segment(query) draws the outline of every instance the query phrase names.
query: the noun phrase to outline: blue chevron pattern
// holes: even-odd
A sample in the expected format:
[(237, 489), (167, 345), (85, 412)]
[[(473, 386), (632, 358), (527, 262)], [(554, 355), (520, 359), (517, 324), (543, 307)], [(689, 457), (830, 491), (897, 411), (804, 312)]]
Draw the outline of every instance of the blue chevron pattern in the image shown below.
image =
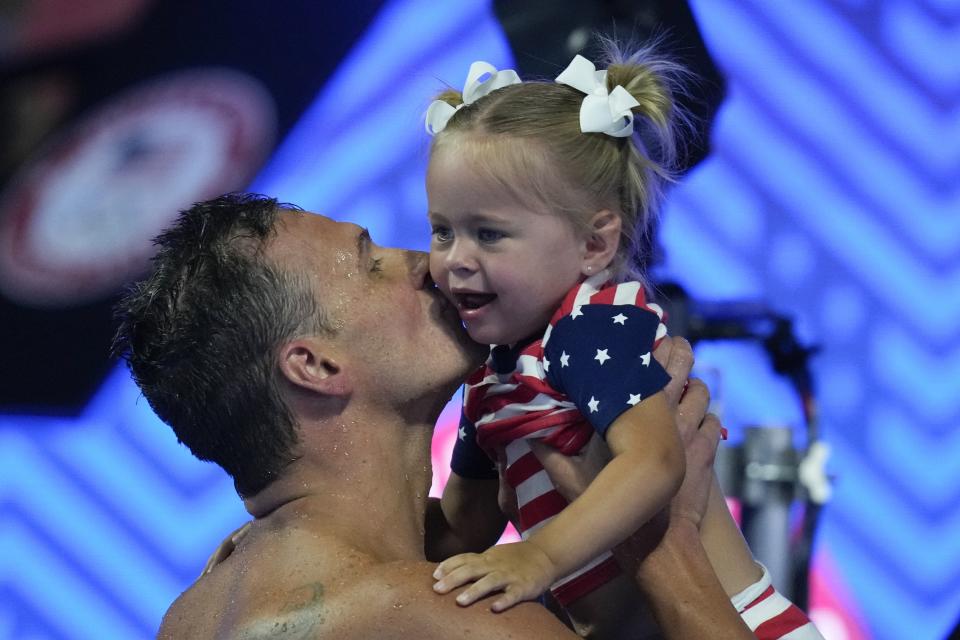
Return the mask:
[[(696, 298), (760, 298), (796, 318), (802, 339), (823, 345), (815, 370), (837, 486), (819, 532), (817, 557), (829, 557), (861, 629), (832, 625), (828, 639), (940, 640), (960, 611), (960, 353), (960, 0), (696, 0), (691, 3), (712, 53), (729, 78), (730, 93), (715, 125), (712, 156), (672, 192), (661, 236), (668, 258), (662, 273), (681, 281)], [(119, 367), (76, 420), (0, 415), (0, 638), (152, 638), (164, 609), (197, 574), (211, 548), (246, 517), (228, 479), (217, 468), (192, 459), (148, 407), (123, 369)], [(443, 79), (457, 86), (476, 57), (508, 67), (510, 53), (485, 1), (392, 0), (335, 74), (252, 187), (307, 208), (365, 224), (379, 243), (424, 248), (427, 244), (423, 182), (427, 141), (420, 116)], [(752, 345), (714, 345), (701, 347), (698, 360), (719, 382), (727, 426), (799, 422), (792, 392), (767, 369), (764, 354)]]
[[(715, 154), (678, 192), (665, 216), (670, 259), (709, 243), (713, 271), (751, 279), (746, 288), (722, 291), (733, 296), (760, 296), (799, 318), (801, 331), (824, 347), (817, 364), (827, 436), (834, 448), (837, 490), (820, 531), (819, 549), (836, 563), (872, 638), (942, 638), (960, 613), (960, 440), (956, 427), (960, 414), (960, 119), (960, 2), (785, 2), (706, 0), (692, 3), (709, 46), (728, 75), (732, 88), (714, 133)], [(695, 258), (682, 257), (669, 266), (701, 296), (715, 297), (716, 272), (700, 278)], [(729, 208), (745, 221), (743, 233), (726, 218)], [(750, 396), (743, 395), (726, 403), (749, 408)]]
[[(10, 629), (2, 638), (50, 637), (63, 638), (152, 638), (163, 611), (196, 574), (204, 558), (230, 527), (243, 521), (245, 515), (228, 479), (216, 466), (198, 463), (174, 439), (169, 429), (154, 416), (125, 371), (118, 367), (79, 419), (71, 421), (10, 416), (0, 418), (0, 516), (0, 543), (4, 553), (0, 569), (0, 587), (7, 595), (0, 602), (0, 629)], [(185, 514), (190, 517), (190, 528), (183, 527)]]

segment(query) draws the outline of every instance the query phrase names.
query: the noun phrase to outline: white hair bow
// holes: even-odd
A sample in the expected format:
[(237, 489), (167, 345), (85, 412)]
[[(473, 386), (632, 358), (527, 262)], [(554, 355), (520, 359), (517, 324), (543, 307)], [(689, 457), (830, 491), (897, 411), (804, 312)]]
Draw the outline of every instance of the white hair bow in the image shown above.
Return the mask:
[(425, 123), (426, 131), (431, 135), (435, 135), (442, 131), (455, 112), (464, 106), (472, 103), (495, 90), (513, 84), (520, 84), (521, 80), (515, 70), (509, 69), (499, 71), (491, 64), (481, 61), (476, 61), (470, 66), (462, 94), (463, 103), (455, 107), (441, 100), (436, 100), (431, 103), (425, 115)]
[(614, 137), (627, 137), (633, 133), (633, 114), (631, 109), (639, 105), (636, 99), (621, 85), (617, 85), (612, 91), (607, 91), (606, 70), (597, 71), (594, 64), (580, 55), (576, 55), (566, 69), (556, 78), (556, 82), (570, 86), (586, 94), (580, 109), (580, 130), (585, 133), (590, 132), (604, 133)]

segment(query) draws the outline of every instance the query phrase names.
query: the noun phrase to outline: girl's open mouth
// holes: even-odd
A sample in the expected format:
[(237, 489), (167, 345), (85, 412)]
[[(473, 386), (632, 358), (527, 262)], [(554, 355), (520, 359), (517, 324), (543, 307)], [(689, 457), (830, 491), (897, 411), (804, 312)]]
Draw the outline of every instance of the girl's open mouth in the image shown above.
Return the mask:
[(457, 293), (453, 295), (458, 307), (462, 310), (475, 310), (487, 305), (497, 297), (496, 294), (484, 293)]

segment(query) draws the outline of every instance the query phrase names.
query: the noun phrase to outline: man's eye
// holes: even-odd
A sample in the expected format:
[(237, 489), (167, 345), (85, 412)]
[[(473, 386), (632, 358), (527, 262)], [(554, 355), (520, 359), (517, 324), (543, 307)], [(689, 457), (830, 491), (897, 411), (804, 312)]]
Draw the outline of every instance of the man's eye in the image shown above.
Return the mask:
[(446, 227), (442, 226), (434, 225), (432, 228), (432, 234), (435, 240), (442, 242), (446, 242), (452, 239), (452, 233), (450, 229)]
[(500, 231), (492, 229), (480, 229), (477, 234), (478, 240), (483, 243), (493, 243), (505, 237), (504, 233)]

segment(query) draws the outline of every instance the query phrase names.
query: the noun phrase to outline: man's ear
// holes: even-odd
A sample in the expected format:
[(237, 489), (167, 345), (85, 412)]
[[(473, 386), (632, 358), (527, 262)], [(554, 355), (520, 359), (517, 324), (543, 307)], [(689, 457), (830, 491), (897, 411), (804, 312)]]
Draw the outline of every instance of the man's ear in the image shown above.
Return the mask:
[(321, 348), (317, 341), (307, 338), (302, 338), (283, 344), (279, 354), (279, 367), (284, 377), (294, 386), (328, 396), (344, 396), (350, 394), (352, 390), (348, 375), (332, 356)]
[(585, 232), (584, 245), (581, 264), (581, 270), (584, 275), (591, 276), (608, 267), (613, 261), (619, 247), (622, 224), (621, 218), (612, 211), (605, 209), (597, 212), (591, 219)]

